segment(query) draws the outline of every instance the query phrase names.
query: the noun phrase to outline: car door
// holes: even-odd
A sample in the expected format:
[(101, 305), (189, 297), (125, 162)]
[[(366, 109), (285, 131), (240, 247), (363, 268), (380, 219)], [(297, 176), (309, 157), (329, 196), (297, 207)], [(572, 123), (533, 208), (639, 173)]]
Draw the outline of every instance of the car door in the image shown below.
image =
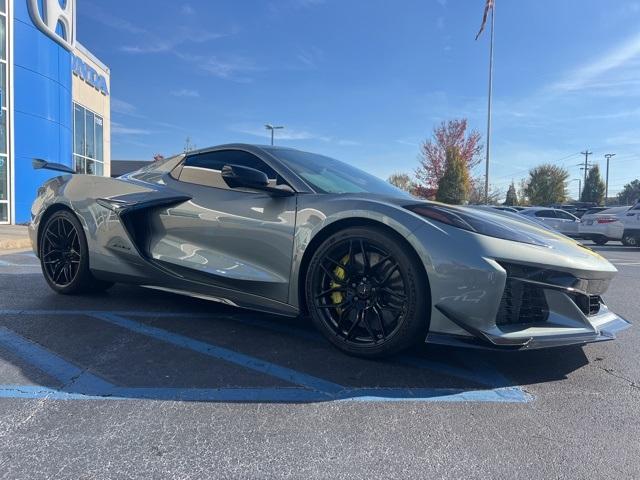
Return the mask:
[(186, 278), (215, 286), (261, 296), (282, 302), (288, 302), (288, 287), (292, 259), (296, 203), (296, 196), (277, 196), (261, 191), (228, 187), (220, 172), (225, 165), (238, 165), (254, 168), (265, 173), (273, 185), (286, 183), (265, 161), (244, 150), (220, 150), (188, 155), (182, 164), (166, 178), (167, 186), (176, 191), (191, 196), (192, 200), (170, 208), (162, 209), (153, 218), (150, 254), (156, 260), (175, 270)]
[(535, 212), (535, 217), (537, 218), (545, 224), (550, 227), (559, 232), (559, 224), (558, 219), (554, 210), (550, 209), (545, 209), (543, 210), (539, 210)]
[(574, 237), (578, 235), (580, 220), (576, 217), (562, 210), (554, 210), (557, 217), (558, 226), (558, 230), (565, 235)]
[(640, 201), (635, 206), (628, 210), (626, 214), (623, 218), (625, 229), (634, 230), (638, 230), (640, 234)]

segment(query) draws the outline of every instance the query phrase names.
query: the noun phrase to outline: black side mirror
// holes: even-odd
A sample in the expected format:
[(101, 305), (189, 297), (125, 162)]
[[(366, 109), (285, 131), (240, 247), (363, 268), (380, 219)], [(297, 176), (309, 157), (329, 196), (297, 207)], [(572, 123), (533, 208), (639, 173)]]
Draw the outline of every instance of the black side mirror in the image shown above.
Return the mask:
[(230, 188), (249, 188), (268, 192), (275, 196), (284, 196), (293, 195), (294, 191), (289, 187), (285, 185), (281, 185), (273, 187), (269, 185), (269, 181), (267, 175), (263, 172), (249, 167), (234, 165), (224, 165), (221, 171), (221, 176)]
[(244, 187), (249, 188), (262, 189), (268, 186), (268, 178), (266, 174), (258, 170), (248, 167), (233, 165), (226, 165), (222, 168), (221, 175), (230, 188)]

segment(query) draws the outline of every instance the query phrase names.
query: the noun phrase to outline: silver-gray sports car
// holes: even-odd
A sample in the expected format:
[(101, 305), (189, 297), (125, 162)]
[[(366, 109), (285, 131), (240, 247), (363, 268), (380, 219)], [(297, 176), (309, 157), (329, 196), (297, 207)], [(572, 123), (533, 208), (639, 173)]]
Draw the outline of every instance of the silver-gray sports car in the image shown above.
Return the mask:
[[(307, 315), (330, 342), (347, 353), (369, 357), (390, 355), (420, 342), (511, 349), (522, 349), (579, 344), (609, 339), (630, 324), (607, 308), (602, 297), (617, 269), (597, 253), (516, 214), (494, 210), (457, 207), (416, 199), (383, 181), (337, 160), (288, 148), (231, 144), (185, 153), (153, 164), (117, 179), (69, 174), (50, 179), (40, 188), (32, 208), (31, 239), (48, 285), (58, 293), (69, 294), (106, 289), (118, 281), (288, 316)], [(34, 166), (72, 173), (68, 167), (35, 159)]]

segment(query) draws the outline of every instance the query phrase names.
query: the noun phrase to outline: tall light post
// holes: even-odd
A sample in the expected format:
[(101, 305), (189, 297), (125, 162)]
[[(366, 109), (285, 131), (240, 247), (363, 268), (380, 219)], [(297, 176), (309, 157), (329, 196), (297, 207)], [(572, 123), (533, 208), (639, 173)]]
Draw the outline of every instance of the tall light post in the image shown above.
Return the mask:
[(571, 183), (577, 181), (578, 183), (578, 201), (580, 200), (581, 194), (582, 184), (582, 180), (580, 179), (573, 179), (568, 182)]
[(609, 163), (611, 158), (617, 154), (614, 153), (609, 153), (604, 155), (606, 159), (607, 163), (606, 164), (606, 174), (605, 193), (605, 197), (604, 202), (605, 206), (607, 205), (608, 193), (609, 173)]
[(274, 126), (271, 124), (266, 124), (265, 127), (268, 131), (269, 129), (271, 133), (271, 144), (273, 147), (274, 143), (274, 131), (277, 130), (284, 129), (284, 126)]

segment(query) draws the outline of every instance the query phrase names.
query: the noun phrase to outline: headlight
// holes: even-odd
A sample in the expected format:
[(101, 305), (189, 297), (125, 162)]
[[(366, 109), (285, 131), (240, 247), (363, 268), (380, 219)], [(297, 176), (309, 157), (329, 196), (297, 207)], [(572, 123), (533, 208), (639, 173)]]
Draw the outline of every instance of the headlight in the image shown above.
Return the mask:
[(542, 246), (548, 246), (534, 237), (488, 218), (479, 218), (474, 215), (460, 210), (439, 205), (424, 205), (419, 205), (407, 206), (406, 208), (420, 216), (461, 229), (487, 236), (518, 242)]

